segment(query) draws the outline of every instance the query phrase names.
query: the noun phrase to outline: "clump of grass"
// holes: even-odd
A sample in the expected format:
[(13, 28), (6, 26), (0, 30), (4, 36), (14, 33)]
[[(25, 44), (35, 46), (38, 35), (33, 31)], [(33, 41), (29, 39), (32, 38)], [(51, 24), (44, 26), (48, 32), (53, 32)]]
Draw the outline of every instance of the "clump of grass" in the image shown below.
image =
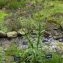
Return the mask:
[(0, 49), (0, 63), (3, 63), (5, 59), (5, 53), (3, 48), (1, 46)]
[(6, 6), (7, 2), (7, 0), (0, 0), (0, 7), (1, 9)]
[(0, 31), (2, 31), (7, 32), (7, 28), (4, 23), (5, 21), (4, 20), (7, 15), (8, 17), (8, 14), (6, 12), (2, 11), (0, 11)]
[(16, 31), (20, 29), (21, 28), (21, 24), (19, 20), (18, 19), (19, 16), (16, 14), (9, 14), (11, 15), (6, 17), (8, 18), (5, 19), (5, 26), (7, 27), (8, 31)]

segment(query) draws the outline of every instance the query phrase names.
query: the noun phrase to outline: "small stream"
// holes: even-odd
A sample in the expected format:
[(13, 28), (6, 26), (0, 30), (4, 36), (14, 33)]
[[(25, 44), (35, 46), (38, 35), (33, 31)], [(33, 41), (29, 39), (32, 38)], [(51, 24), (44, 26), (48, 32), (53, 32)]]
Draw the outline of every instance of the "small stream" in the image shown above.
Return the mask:
[(20, 48), (27, 48), (27, 39), (26, 41), (25, 37), (18, 37), (14, 38), (0, 38), (0, 46), (4, 47), (5, 48), (10, 47), (8, 46), (12, 43), (16, 43)]
[[(3, 48), (8, 48), (9, 47), (11, 43), (16, 43), (19, 48), (28, 48), (28, 38), (27, 40), (25, 36), (20, 36), (22, 37), (19, 36), (15, 38), (6, 38), (8, 37), (4, 38), (0, 38), (0, 46), (5, 47)], [(35, 41), (36, 37), (37, 39), (36, 35), (31, 35), (33, 36), (29, 37), (32, 41)]]
[[(0, 38), (0, 46), (2, 46), (4, 48), (8, 48), (9, 47), (11, 43), (16, 43), (17, 44), (19, 48), (28, 48), (28, 41), (25, 36), (21, 36), (23, 37), (10, 38)], [(63, 37), (56, 39), (55, 39), (52, 37), (48, 37), (46, 38), (44, 37), (42, 42), (47, 45), (49, 44), (53, 46), (50, 47), (55, 47), (55, 43), (58, 42), (59, 42), (63, 43)], [(32, 39), (31, 37), (32, 41), (35, 41), (37, 39), (36, 35), (32, 35)]]

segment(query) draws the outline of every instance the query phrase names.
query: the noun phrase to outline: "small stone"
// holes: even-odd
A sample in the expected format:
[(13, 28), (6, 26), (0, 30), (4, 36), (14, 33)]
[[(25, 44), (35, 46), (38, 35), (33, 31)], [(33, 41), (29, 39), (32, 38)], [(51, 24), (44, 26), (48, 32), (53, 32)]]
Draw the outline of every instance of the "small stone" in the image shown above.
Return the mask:
[(9, 38), (17, 37), (17, 32), (15, 31), (11, 31), (13, 32), (8, 32), (7, 35), (8, 39)]
[(42, 42), (49, 42), (47, 40), (43, 40)]
[(44, 37), (49, 37), (51, 33), (50, 33), (46, 31), (44, 33)]
[(63, 42), (63, 39), (61, 38), (60, 37), (59, 42)]
[(46, 59), (51, 59), (52, 58), (52, 54), (46, 54), (45, 58), (46, 56)]
[(6, 33), (2, 31), (0, 31), (0, 37), (6, 37)]
[(25, 32), (21, 31), (17, 33), (20, 35), (25, 35)]
[(20, 63), (21, 57), (19, 56), (12, 56), (14, 57), (14, 61), (17, 61), (15, 62)]
[(27, 45), (27, 42), (23, 41), (22, 45), (23, 43), (23, 45)]
[(24, 29), (25, 30), (21, 29), (18, 31), (18, 35), (21, 36), (25, 35), (25, 34), (28, 32)]
[(30, 33), (33, 35), (37, 35), (38, 33), (38, 31), (36, 30), (34, 30)]
[(53, 37), (55, 40), (59, 40), (61, 38), (58, 36), (53, 36)]

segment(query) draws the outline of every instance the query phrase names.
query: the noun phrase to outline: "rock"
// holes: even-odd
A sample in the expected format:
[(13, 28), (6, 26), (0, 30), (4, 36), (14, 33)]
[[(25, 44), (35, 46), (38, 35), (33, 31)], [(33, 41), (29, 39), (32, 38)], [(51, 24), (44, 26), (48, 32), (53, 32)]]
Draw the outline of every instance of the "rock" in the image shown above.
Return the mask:
[(59, 42), (63, 42), (63, 37), (59, 39)]
[(33, 35), (37, 35), (38, 33), (38, 31), (36, 30), (34, 30), (30, 33)]
[(20, 29), (18, 32), (18, 35), (21, 36), (25, 35), (27, 32), (24, 28), (24, 30)]
[(63, 37), (60, 35), (56, 36), (53, 36), (54, 39), (57, 40), (61, 39)]
[(45, 55), (45, 58), (48, 59), (52, 59), (52, 55), (53, 54), (49, 53)]
[(53, 36), (53, 37), (55, 40), (59, 40), (61, 38), (57, 36)]
[(8, 39), (9, 38), (17, 37), (17, 32), (15, 31), (11, 31), (13, 32), (8, 32), (7, 35)]
[(6, 37), (6, 33), (2, 31), (0, 31), (0, 37)]
[(48, 41), (49, 40), (45, 39), (42, 41), (43, 43), (48, 42)]
[(49, 32), (45, 31), (44, 33), (44, 37), (48, 37), (52, 34)]
[(20, 36), (25, 35), (25, 32), (21, 31), (18, 31), (18, 35), (22, 35)]

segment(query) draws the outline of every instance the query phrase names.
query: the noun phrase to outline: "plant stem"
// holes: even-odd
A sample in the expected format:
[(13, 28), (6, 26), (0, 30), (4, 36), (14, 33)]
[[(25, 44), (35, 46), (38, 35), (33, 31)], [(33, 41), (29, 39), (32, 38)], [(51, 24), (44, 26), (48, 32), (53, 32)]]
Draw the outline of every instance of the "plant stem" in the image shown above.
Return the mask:
[(39, 24), (38, 35), (37, 47), (37, 50), (40, 42), (41, 30), (41, 25), (39, 21)]

